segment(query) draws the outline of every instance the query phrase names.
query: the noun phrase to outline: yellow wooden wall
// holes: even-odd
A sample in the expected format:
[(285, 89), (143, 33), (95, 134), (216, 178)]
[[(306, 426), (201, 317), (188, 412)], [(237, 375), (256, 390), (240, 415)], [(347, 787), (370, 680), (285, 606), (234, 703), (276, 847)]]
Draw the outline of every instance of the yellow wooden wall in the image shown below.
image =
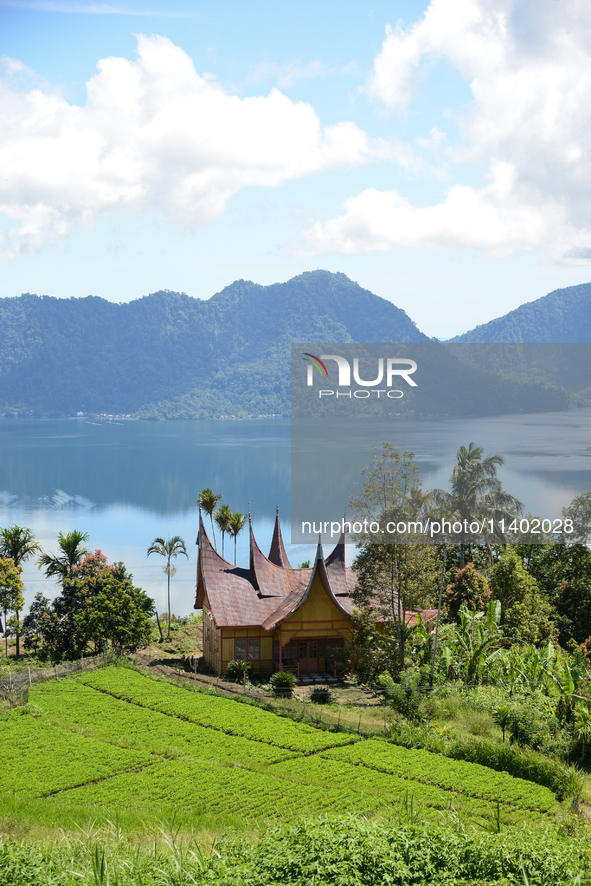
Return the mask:
[[(317, 574), (308, 596), (302, 605), (273, 632), (267, 632), (259, 626), (228, 628), (217, 629), (210, 614), (206, 595), (203, 604), (203, 655), (208, 664), (219, 674), (223, 674), (227, 665), (236, 655), (235, 640), (239, 638), (258, 638), (260, 659), (251, 661), (253, 674), (270, 674), (274, 671), (273, 652), (274, 639), (284, 646), (293, 639), (306, 640), (342, 638), (346, 644), (352, 640), (351, 618), (339, 608), (325, 590), (320, 578)], [(206, 625), (209, 626), (208, 638), (206, 642)], [(319, 666), (324, 670), (324, 662), (320, 661)]]
[(223, 673), (229, 661), (233, 660), (236, 654), (235, 647), (235, 640), (245, 638), (258, 638), (260, 659), (250, 662), (253, 674), (271, 674), (273, 670), (273, 636), (258, 626), (251, 627), (229, 628), (222, 629), (222, 660), (221, 665)]
[(282, 623), (281, 630), (283, 644), (295, 636), (308, 637), (312, 639), (323, 637), (343, 637), (349, 642), (351, 638), (351, 617), (339, 608), (325, 590), (319, 575), (317, 574), (307, 598), (297, 610)]

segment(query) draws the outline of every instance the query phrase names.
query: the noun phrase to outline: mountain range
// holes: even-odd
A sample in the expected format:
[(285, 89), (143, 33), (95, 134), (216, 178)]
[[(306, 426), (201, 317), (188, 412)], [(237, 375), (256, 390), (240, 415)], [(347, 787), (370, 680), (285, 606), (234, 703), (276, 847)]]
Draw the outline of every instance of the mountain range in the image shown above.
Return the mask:
[[(290, 342), (430, 342), (402, 309), (355, 284), (343, 274), (319, 270), (302, 274), (284, 283), (265, 286), (240, 279), (205, 301), (165, 290), (121, 305), (94, 296), (66, 299), (29, 294), (0, 300), (0, 412), (16, 414), (124, 414), (147, 418), (205, 418), (289, 413)], [(452, 342), (591, 342), (591, 283), (552, 293), (458, 337)]]

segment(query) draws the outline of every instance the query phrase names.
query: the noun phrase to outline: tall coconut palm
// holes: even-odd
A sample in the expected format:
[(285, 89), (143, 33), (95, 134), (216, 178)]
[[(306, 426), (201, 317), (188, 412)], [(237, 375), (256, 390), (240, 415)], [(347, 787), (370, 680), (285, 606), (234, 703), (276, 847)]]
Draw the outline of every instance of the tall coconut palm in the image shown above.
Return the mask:
[[(33, 533), (30, 529), (16, 525), (0, 530), (0, 557), (5, 557), (13, 560), (16, 567), (18, 567), (32, 557), (43, 552), (40, 545), (35, 539)], [(20, 656), (20, 609), (15, 609), (16, 625), (16, 658)]]
[(234, 565), (236, 565), (236, 551), (237, 537), (243, 528), (247, 520), (247, 515), (243, 514), (240, 512), (236, 512), (232, 514), (229, 527), (229, 533), (234, 540)]
[(218, 504), (222, 499), (223, 495), (213, 493), (211, 489), (205, 487), (199, 494), (197, 500), (199, 505), (210, 517), (211, 522), (214, 547), (217, 550), (215, 538), (214, 523), (214, 513)]
[(44, 568), (46, 577), (56, 577), (63, 583), (64, 579), (72, 577), (72, 567), (78, 564), (83, 557), (88, 553), (88, 549), (82, 544), (89, 539), (89, 535), (78, 530), (73, 530), (65, 535), (61, 532), (58, 533), (58, 546), (61, 553), (57, 555), (43, 553), (39, 559), (38, 568)]
[(230, 532), (232, 517), (232, 513), (228, 505), (224, 504), (219, 507), (214, 516), (215, 522), (222, 534), (222, 558), (224, 558), (224, 540), (225, 534)]
[(176, 573), (176, 567), (171, 565), (171, 558), (176, 558), (179, 554), (183, 554), (188, 558), (184, 540), (180, 536), (175, 536), (166, 541), (160, 537), (155, 538), (147, 551), (147, 557), (152, 553), (156, 553), (166, 558), (166, 564), (163, 568), (167, 576), (167, 580), (168, 595), (167, 599), (168, 605), (168, 630), (166, 639), (170, 641), (171, 635), (171, 614), (170, 591), (170, 577)]
[[(444, 510), (448, 519), (462, 523), (462, 527), (474, 521), (482, 523), (492, 519), (495, 530), (488, 535), (504, 542), (496, 528), (501, 519), (509, 519), (522, 512), (523, 503), (502, 489), (502, 484), (497, 475), (497, 467), (504, 465), (504, 457), (498, 453), (483, 457), (483, 448), (471, 442), (468, 448), (462, 446), (457, 450), (456, 461), (450, 481), (451, 491), (436, 489), (431, 490), (430, 494), (435, 504)], [(465, 566), (465, 547), (466, 533), (463, 527), (460, 536), (460, 569)]]

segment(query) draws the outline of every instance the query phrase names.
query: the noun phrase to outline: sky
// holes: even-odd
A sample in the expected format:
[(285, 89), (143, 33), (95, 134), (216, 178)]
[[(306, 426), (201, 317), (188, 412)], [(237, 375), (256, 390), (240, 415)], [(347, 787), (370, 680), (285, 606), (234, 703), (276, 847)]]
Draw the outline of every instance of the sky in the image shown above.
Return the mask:
[(405, 0), (401, 2), (338, 2), (135, 0), (118, 4), (39, 0), (0, 0), (0, 298), (30, 292), (68, 298), (92, 295), (122, 303), (164, 288), (207, 299), (238, 278), (269, 285), (317, 268), (340, 272), (405, 310), (426, 334), (446, 339), (557, 289), (591, 281), (591, 5), (585, 0)]

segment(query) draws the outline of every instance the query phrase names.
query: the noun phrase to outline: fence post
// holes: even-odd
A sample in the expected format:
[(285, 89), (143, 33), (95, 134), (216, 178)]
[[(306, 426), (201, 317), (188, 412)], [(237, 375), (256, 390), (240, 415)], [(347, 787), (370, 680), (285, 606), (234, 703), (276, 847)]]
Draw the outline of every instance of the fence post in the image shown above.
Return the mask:
[(32, 684), (31, 679), (31, 675), (30, 666), (28, 666), (28, 672), (29, 686), (33, 685)]

